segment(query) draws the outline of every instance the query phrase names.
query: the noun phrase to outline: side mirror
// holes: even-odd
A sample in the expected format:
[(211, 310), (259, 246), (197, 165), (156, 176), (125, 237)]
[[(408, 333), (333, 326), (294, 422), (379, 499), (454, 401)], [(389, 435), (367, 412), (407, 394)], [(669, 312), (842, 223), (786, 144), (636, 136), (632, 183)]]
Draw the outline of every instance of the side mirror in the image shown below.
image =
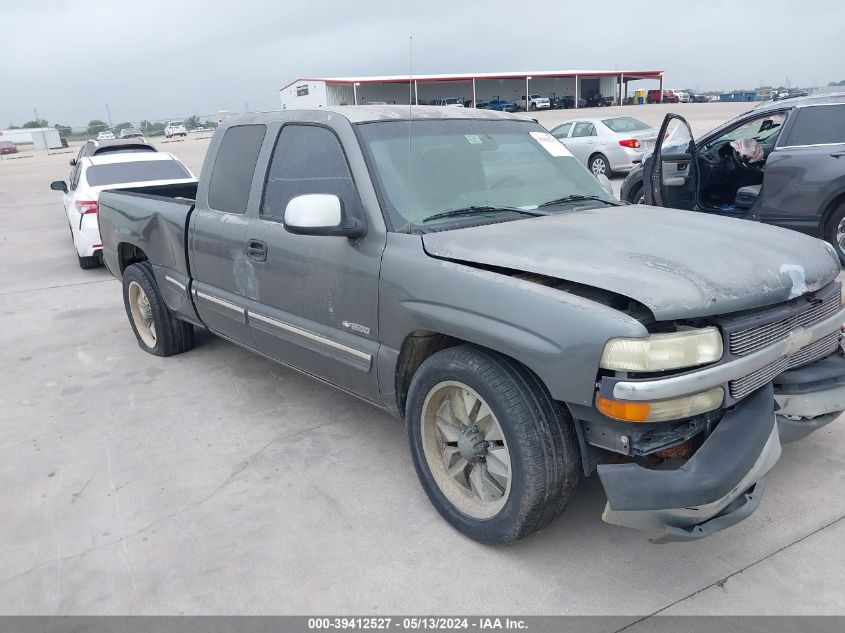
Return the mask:
[(69, 162), (69, 163), (71, 166), (75, 166), (77, 164), (77, 160), (76, 158), (72, 158)]
[(305, 194), (292, 198), (287, 204), (284, 214), (284, 226), (290, 233), (315, 236), (343, 236), (351, 238), (357, 238), (363, 236), (366, 228), (364, 222), (345, 213), (342, 202), (338, 196), (331, 194)]
[(599, 182), (604, 190), (612, 196), (614, 195), (612, 185), (610, 179), (604, 174), (599, 174), (595, 176)]
[(67, 193), (68, 189), (67, 185), (65, 181), (53, 181), (50, 186), (51, 190), (60, 191)]

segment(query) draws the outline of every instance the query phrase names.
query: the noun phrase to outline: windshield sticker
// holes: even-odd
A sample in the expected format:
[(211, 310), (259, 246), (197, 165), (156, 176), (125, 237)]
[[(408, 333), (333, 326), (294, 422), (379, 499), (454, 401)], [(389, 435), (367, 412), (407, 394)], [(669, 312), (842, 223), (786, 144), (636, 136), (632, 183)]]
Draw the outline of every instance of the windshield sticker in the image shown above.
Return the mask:
[(469, 143), (474, 144), (482, 144), (482, 142), (481, 138), (477, 135), (472, 134), (468, 134), (464, 136), (468, 141)]
[(529, 132), (530, 136), (535, 140), (551, 155), (555, 157), (564, 157), (562, 156), (572, 157), (572, 155), (566, 147), (551, 134), (547, 132)]

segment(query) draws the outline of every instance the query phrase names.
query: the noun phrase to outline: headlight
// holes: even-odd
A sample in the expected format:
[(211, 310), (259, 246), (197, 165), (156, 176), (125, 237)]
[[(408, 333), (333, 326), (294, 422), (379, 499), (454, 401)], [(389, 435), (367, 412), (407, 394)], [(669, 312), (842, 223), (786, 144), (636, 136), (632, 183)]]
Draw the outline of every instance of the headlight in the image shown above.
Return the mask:
[(667, 334), (653, 334), (646, 338), (616, 338), (609, 340), (605, 346), (599, 366), (605, 369), (636, 372), (650, 372), (691, 367), (719, 360), (723, 353), (722, 337), (716, 327), (684, 330)]

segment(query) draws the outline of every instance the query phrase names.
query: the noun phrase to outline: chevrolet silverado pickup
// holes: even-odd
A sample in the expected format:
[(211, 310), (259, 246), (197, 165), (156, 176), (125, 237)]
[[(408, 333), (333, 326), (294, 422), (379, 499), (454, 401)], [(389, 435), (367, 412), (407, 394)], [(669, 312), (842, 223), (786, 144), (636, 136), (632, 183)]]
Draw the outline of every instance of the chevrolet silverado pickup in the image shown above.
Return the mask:
[(188, 351), (197, 326), (395, 413), (406, 425), (411, 461), (433, 506), (454, 528), (483, 543), (518, 541), (561, 515), (582, 476), (598, 475), (608, 498), (602, 518), (609, 523), (646, 530), (655, 542), (694, 540), (730, 526), (754, 512), (784, 442), (798, 439), (830, 423), (845, 407), (845, 359), (839, 346), (843, 312), (837, 254), (823, 241), (779, 228), (691, 212), (620, 204), (554, 137), (532, 120), (487, 110), (427, 107), (351, 106), (227, 118), (214, 133), (198, 183), (104, 191), (98, 201), (105, 265), (122, 283), (126, 313), (141, 350), (161, 357)]

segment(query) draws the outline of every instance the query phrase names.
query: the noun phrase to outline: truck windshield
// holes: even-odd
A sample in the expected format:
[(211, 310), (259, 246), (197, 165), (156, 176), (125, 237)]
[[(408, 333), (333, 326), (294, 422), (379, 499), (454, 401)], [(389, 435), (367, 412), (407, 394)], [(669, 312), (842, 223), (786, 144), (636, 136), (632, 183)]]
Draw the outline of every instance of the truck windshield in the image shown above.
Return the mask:
[[(543, 214), (569, 210), (578, 205), (602, 206), (616, 203), (595, 178), (547, 130), (532, 122), (511, 120), (429, 119), (412, 121), (384, 121), (359, 124), (358, 129), (372, 165), (389, 221), (394, 230), (405, 230), (436, 214), (471, 207), (507, 208), (533, 210), (550, 201), (568, 198), (568, 202), (542, 208)], [(444, 216), (441, 220), (429, 221), (423, 226), (430, 228), (439, 223), (477, 223), (486, 219), (480, 213), (457, 216)], [(508, 219), (531, 217), (523, 214), (510, 213)]]
[(96, 186), (163, 180), (186, 179), (191, 178), (190, 173), (177, 160), (155, 160), (153, 161), (138, 161), (93, 165), (86, 170), (86, 179), (89, 185)]

